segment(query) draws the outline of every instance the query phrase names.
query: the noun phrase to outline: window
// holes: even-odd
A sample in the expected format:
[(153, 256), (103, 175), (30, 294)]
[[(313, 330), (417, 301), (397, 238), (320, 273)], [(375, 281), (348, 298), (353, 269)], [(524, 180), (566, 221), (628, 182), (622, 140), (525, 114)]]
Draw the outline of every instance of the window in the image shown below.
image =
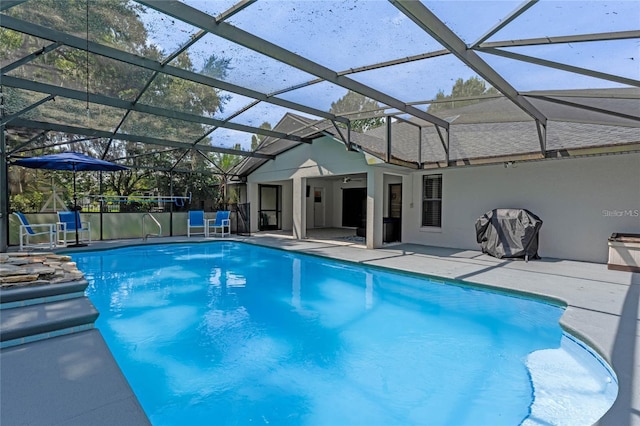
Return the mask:
[(423, 201), (422, 222), (422, 226), (441, 227), (442, 205), (442, 175), (425, 175), (423, 178)]

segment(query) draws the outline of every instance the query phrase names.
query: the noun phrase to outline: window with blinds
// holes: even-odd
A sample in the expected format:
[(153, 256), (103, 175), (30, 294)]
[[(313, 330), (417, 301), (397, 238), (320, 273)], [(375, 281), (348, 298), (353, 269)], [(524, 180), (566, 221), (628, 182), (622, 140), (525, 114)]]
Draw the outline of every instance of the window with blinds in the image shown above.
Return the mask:
[(441, 227), (442, 207), (442, 175), (438, 174), (439, 175), (425, 175), (423, 178), (423, 197), (422, 220), (422, 226)]

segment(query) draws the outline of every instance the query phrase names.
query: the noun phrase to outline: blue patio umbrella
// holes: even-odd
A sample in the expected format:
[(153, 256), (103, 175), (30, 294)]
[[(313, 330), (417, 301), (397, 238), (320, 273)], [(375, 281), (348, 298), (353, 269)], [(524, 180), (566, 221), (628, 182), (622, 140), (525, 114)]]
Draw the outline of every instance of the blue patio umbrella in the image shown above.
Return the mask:
[[(111, 171), (128, 170), (127, 167), (96, 158), (76, 152), (65, 152), (61, 153), (20, 159), (11, 163), (29, 168), (34, 168), (56, 170), (66, 170), (73, 171), (73, 189), (74, 211), (77, 211), (76, 176), (76, 171)], [(76, 225), (76, 242), (74, 246), (83, 246), (79, 242), (78, 227), (79, 229), (78, 218), (78, 214), (75, 215)]]

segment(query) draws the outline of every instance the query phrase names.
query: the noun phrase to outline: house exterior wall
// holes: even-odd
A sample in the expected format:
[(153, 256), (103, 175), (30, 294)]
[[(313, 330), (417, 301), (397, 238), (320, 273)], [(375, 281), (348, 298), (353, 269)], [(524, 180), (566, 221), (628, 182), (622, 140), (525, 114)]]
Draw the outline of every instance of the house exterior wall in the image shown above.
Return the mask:
[[(466, 249), (480, 249), (475, 239), (475, 221), (487, 211), (496, 208), (524, 208), (539, 216), (542, 220), (538, 252), (540, 256), (606, 263), (608, 254), (607, 238), (614, 232), (640, 233), (640, 154), (627, 154), (565, 160), (518, 163), (515, 168), (506, 168), (502, 165), (448, 169), (431, 172), (414, 173), (412, 197), (403, 202), (403, 242)], [(421, 227), (422, 197), (422, 178), (427, 173), (439, 173), (443, 175), (442, 227), (438, 229)]]
[(281, 225), (283, 230), (292, 230), (293, 202), (293, 194), (292, 181), (287, 181), (276, 183), (282, 185), (281, 192)]
[[(259, 184), (270, 184), (283, 185), (282, 196), (283, 219), (282, 224), (283, 230), (291, 230), (297, 220), (309, 227), (313, 227), (313, 185), (325, 188), (325, 226), (340, 226), (335, 215), (336, 207), (336, 194), (334, 184), (328, 181), (323, 181), (322, 178), (338, 175), (356, 173), (365, 173), (368, 167), (362, 153), (352, 152), (347, 152), (344, 144), (329, 137), (316, 139), (312, 144), (303, 144), (279, 155), (276, 159), (267, 162), (247, 177), (247, 186), (251, 204), (250, 208), (252, 217), (257, 217), (258, 205), (258, 197), (256, 193)], [(293, 190), (295, 186), (292, 182), (297, 179), (302, 181), (301, 186), (303, 203), (305, 204), (304, 213), (299, 213), (305, 217), (297, 219), (295, 210), (292, 206), (294, 197)], [(310, 185), (310, 196), (306, 197), (306, 185)], [(252, 231), (257, 231), (257, 224), (252, 221)]]
[[(259, 183), (282, 184), (283, 230), (294, 229), (294, 235), (304, 237), (306, 227), (313, 228), (313, 185), (325, 187), (326, 226), (341, 227), (342, 208), (341, 187), (367, 187), (369, 196), (377, 198), (367, 211), (379, 211), (381, 216), (388, 214), (387, 184), (403, 182), (402, 226), (402, 242), (474, 250), (481, 248), (475, 239), (475, 220), (493, 208), (524, 208), (539, 216), (544, 222), (540, 232), (539, 256), (606, 263), (608, 255), (607, 239), (613, 233), (640, 233), (640, 154), (626, 154), (519, 163), (506, 169), (502, 164), (481, 166), (447, 168), (430, 171), (399, 170), (387, 165), (368, 165), (362, 153), (346, 152), (344, 144), (327, 137), (315, 140), (313, 144), (299, 146), (266, 163), (247, 178), (253, 218), (257, 216), (257, 198), (252, 195)], [(432, 173), (443, 175), (442, 228), (421, 227), (423, 176)], [(343, 184), (339, 181), (321, 180), (327, 176), (367, 173), (367, 181)], [(293, 207), (294, 180), (298, 181), (303, 206)], [(382, 217), (368, 224), (381, 235)], [(380, 188), (372, 188), (371, 176), (382, 175)], [(306, 185), (311, 187), (310, 198), (306, 197)], [(300, 229), (295, 231), (296, 220)]]
[(287, 180), (296, 177), (305, 177), (310, 178), (355, 173), (364, 173), (368, 170), (363, 154), (356, 152), (347, 152), (344, 144), (328, 137), (324, 137), (314, 140), (313, 144), (302, 144), (297, 147), (279, 155), (276, 159), (267, 162), (251, 174), (248, 178), (248, 182), (261, 182)]

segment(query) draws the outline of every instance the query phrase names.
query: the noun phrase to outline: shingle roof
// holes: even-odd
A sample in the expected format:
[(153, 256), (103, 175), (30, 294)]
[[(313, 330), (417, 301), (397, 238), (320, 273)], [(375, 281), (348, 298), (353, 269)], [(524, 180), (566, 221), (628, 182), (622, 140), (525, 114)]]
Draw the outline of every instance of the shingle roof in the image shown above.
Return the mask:
[[(634, 144), (636, 151), (640, 142), (640, 124), (624, 115), (637, 106), (640, 110), (640, 89), (601, 89), (589, 90), (538, 93), (532, 94), (532, 102), (537, 102), (551, 118), (546, 125), (546, 151), (552, 151), (597, 147), (607, 148)], [(439, 111), (435, 114), (451, 123), (449, 134), (449, 161), (462, 163), (474, 160), (510, 156), (533, 156), (542, 157), (541, 146), (536, 122), (505, 97), (485, 99), (478, 103), (457, 108)], [(446, 159), (444, 144), (435, 126), (417, 119), (393, 121), (391, 134), (392, 162), (417, 164), (444, 163)], [(340, 139), (340, 135), (330, 122), (314, 123), (311, 119), (287, 113), (274, 129), (308, 138), (314, 138), (328, 134)], [(358, 148), (384, 160), (386, 156), (386, 127), (382, 126), (363, 133), (351, 132), (351, 142)], [(266, 138), (257, 150), (262, 153), (279, 154), (301, 143), (271, 138)], [(267, 160), (254, 158), (244, 162), (238, 174), (248, 174)], [(591, 109), (571, 108), (556, 108), (556, 101), (590, 105)], [(621, 115), (604, 114), (597, 109), (605, 104), (610, 109), (617, 110)], [(580, 122), (580, 117), (603, 122), (599, 125)], [(420, 131), (418, 125), (422, 130), (420, 150), (418, 140)], [(442, 137), (446, 139), (446, 132), (441, 130)]]

